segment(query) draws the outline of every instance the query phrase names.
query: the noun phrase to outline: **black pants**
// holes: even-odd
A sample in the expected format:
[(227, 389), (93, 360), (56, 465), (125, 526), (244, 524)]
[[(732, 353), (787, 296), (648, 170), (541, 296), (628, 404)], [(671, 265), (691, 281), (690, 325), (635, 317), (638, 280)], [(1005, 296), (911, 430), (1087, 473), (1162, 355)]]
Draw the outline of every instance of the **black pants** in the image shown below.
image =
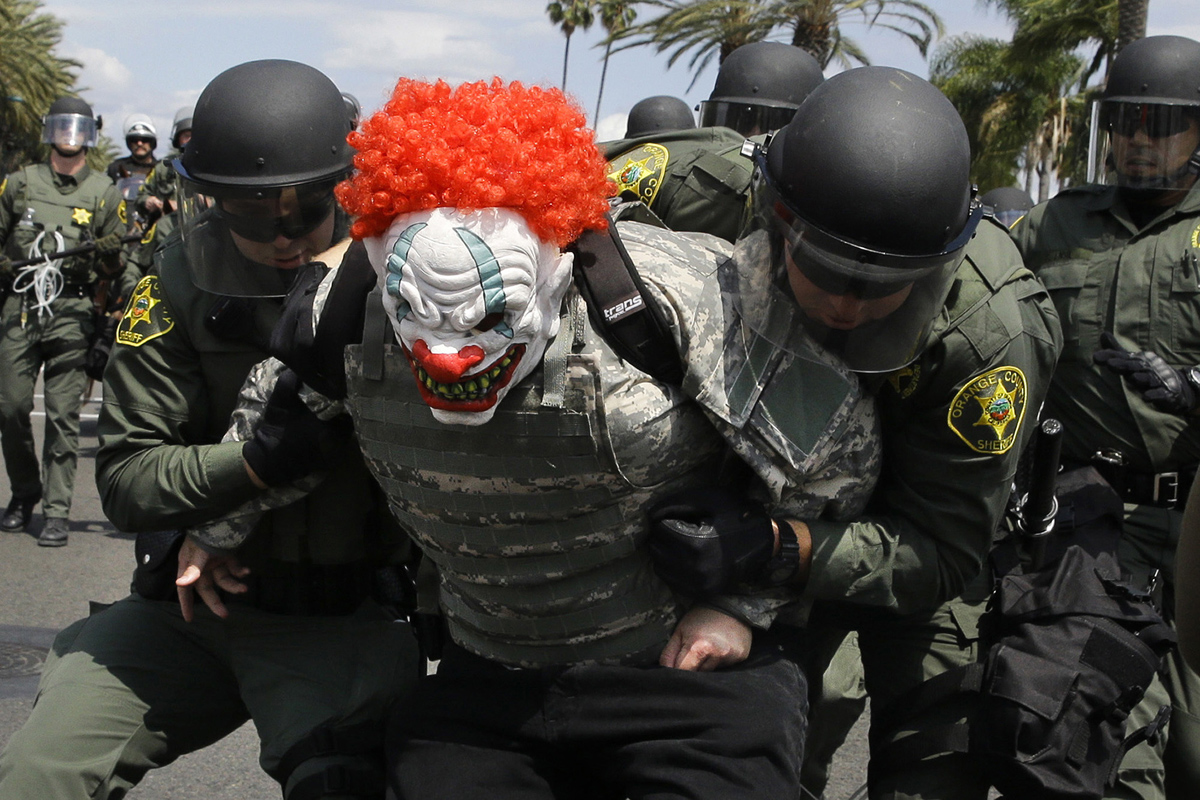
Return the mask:
[(740, 798), (799, 798), (799, 769), (806, 723), (806, 682), (800, 670), (773, 639), (757, 637), (750, 658), (735, 667), (708, 673), (655, 667), (576, 666), (539, 669), (509, 669), (449, 645), (437, 671), (418, 687), (415, 702), (398, 710), (389, 733), (389, 800), (427, 800), (484, 797), (506, 800), (584, 799), (729, 800)]

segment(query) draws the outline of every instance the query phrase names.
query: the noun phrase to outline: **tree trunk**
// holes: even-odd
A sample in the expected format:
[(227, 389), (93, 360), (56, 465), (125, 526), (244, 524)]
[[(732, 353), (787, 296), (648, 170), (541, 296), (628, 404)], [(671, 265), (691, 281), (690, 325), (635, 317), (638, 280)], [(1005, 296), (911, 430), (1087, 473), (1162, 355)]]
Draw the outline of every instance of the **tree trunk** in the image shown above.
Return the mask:
[(593, 123), (593, 130), (598, 126), (602, 96), (605, 82), (607, 69), (611, 48), (611, 42), (606, 44), (606, 48), (602, 64), (602, 72), (600, 77), (596, 108)]
[(568, 66), (570, 34), (567, 34), (565, 43), (562, 80), (561, 89), (565, 94), (566, 91)]
[(1117, 54), (1128, 44), (1146, 36), (1148, 15), (1149, 0), (1118, 0), (1118, 29), (1115, 50)]

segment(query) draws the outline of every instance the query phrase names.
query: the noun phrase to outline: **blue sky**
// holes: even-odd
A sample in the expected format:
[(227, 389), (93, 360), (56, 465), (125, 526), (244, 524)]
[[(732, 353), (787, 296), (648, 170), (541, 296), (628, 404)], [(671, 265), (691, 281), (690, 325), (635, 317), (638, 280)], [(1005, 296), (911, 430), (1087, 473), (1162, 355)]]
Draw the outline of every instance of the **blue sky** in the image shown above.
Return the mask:
[[(561, 83), (564, 36), (547, 18), (542, 0), (145, 0), (48, 0), (43, 7), (67, 23), (59, 54), (81, 61), (84, 96), (106, 120), (106, 132), (119, 142), (121, 121), (131, 112), (148, 113), (158, 125), (163, 156), (174, 110), (193, 101), (211, 78), (232, 65), (260, 58), (290, 58), (320, 68), (343, 90), (355, 94), (368, 112), (381, 105), (399, 76), (446, 79), (453, 83), (492, 77), (556, 86)], [(715, 67), (700, 75), (692, 89), (684, 59), (668, 70), (666, 56), (641, 47), (616, 54), (610, 59), (598, 129), (600, 140), (621, 135), (626, 113), (635, 102), (652, 94), (681, 96), (693, 106), (707, 97), (715, 77)], [(572, 36), (567, 89), (593, 119), (604, 51), (596, 46), (602, 37), (598, 27)], [(852, 22), (843, 26), (844, 34), (860, 42), (874, 63), (900, 67), (927, 77), (926, 63), (913, 46), (902, 37)], [(947, 35), (1008, 36), (1007, 23), (971, 0), (926, 0), (944, 19)], [(1195, 0), (1151, 0), (1150, 34), (1176, 33), (1200, 40)]]

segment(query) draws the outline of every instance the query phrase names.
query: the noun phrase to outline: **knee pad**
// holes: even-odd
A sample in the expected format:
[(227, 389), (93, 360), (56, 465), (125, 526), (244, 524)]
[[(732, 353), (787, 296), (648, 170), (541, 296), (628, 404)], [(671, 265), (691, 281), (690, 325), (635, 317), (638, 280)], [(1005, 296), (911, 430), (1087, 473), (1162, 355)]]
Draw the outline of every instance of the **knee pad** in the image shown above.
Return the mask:
[(354, 726), (341, 728), (320, 726), (286, 752), (272, 775), (282, 786), (284, 800), (378, 800), (385, 795), (386, 773), (383, 749), (383, 725), (379, 720)]

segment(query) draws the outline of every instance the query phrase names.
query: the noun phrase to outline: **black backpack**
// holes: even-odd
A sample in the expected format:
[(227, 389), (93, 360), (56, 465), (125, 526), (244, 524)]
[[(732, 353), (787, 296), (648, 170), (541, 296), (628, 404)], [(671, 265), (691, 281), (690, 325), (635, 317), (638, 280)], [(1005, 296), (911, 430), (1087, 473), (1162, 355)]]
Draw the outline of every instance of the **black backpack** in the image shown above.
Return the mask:
[[(1135, 744), (1158, 735), (1170, 715), (1165, 705), (1150, 724), (1132, 733), (1124, 730), (1129, 713), (1141, 699), (1176, 640), (1145, 592), (1134, 588), (1121, 574), (1116, 555), (1123, 509), (1119, 496), (1090, 466), (1058, 476), (1056, 528), (1040, 566), (1030, 564), (1019, 536), (1011, 534), (996, 544), (990, 557), (995, 586), (981, 628), (981, 661), (939, 674), (896, 702), (891, 713), (909, 715), (967, 694), (974, 710), (969, 720), (899, 739), (872, 751), (873, 768), (895, 771), (916, 760), (944, 753), (968, 753), (1004, 796), (1042, 799), (1099, 798), (1113, 781), (1123, 754)], [(884, 736), (890, 727), (886, 718), (877, 723)]]

